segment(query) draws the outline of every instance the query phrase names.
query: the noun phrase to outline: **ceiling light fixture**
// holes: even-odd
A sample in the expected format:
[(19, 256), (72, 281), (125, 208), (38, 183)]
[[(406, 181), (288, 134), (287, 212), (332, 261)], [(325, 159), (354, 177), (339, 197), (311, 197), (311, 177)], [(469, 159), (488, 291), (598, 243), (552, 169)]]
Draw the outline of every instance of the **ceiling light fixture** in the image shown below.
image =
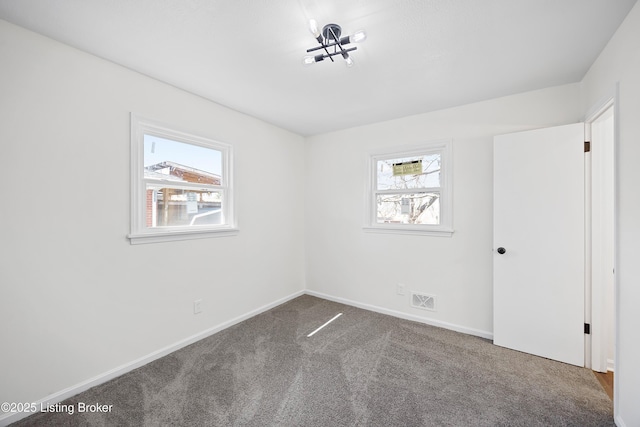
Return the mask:
[(353, 65), (353, 60), (348, 53), (357, 49), (357, 47), (344, 48), (343, 46), (352, 43), (358, 43), (366, 40), (366, 33), (361, 30), (349, 36), (341, 37), (342, 30), (340, 26), (336, 24), (328, 24), (323, 27), (322, 32), (319, 31), (317, 23), (313, 18), (309, 23), (309, 29), (320, 45), (313, 48), (307, 49), (307, 53), (313, 52), (323, 49), (324, 53), (313, 55), (305, 56), (303, 60), (303, 65), (310, 65), (314, 63), (322, 61), (327, 58), (334, 62), (333, 56), (340, 55), (344, 58), (346, 65), (350, 67)]

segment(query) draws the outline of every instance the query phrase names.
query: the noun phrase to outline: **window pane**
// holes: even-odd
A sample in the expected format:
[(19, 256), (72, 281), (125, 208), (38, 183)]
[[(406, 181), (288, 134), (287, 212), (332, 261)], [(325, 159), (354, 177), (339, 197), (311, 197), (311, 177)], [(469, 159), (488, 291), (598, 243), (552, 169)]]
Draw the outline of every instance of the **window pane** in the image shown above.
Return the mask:
[(424, 193), (404, 194), (377, 194), (377, 223), (416, 224), (440, 225), (440, 215), (439, 194), (422, 192)]
[(192, 182), (217, 185), (221, 185), (222, 163), (222, 153), (218, 150), (144, 134), (144, 175), (146, 179), (157, 179)]
[(162, 188), (147, 186), (146, 195), (146, 227), (181, 226), (218, 225), (223, 223), (222, 208), (222, 192), (186, 189)]
[(436, 154), (432, 154), (381, 160), (377, 160), (377, 190), (402, 189), (435, 188), (440, 187), (441, 154)]

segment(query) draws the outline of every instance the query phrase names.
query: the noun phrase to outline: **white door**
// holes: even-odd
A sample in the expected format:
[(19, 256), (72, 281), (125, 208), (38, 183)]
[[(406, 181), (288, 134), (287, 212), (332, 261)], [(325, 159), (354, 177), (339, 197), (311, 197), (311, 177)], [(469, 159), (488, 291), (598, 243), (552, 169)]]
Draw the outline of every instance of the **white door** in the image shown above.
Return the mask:
[(584, 188), (584, 125), (582, 123), (498, 136), (494, 137), (494, 344), (579, 366), (584, 366), (584, 259), (585, 255)]

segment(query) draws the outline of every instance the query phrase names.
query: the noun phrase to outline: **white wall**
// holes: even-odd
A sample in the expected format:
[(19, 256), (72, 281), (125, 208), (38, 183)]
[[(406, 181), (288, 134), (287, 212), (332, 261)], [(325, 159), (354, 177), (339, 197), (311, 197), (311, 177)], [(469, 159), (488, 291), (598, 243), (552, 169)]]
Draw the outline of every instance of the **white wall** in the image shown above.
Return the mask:
[[(517, 95), (308, 138), (306, 147), (307, 189), (306, 209), (307, 289), (323, 294), (427, 319), (431, 322), (443, 322), (467, 332), (485, 336), (492, 336), (492, 271), (493, 135), (575, 122), (580, 120), (579, 85), (574, 84)], [(421, 143), (439, 139), (451, 139), (453, 143), (453, 211), (455, 232), (452, 237), (376, 234), (363, 232), (365, 205), (367, 153), (380, 149)], [(438, 312), (430, 312), (410, 307), (409, 295), (400, 296), (395, 293), (397, 283), (406, 284), (407, 289), (437, 295)]]
[[(0, 243), (0, 402), (32, 402), (70, 387), (304, 289), (303, 194), (303, 138), (0, 20), (0, 195), (0, 222), (3, 226)], [(237, 205), (240, 231), (238, 236), (135, 246), (129, 245), (129, 115), (131, 111), (193, 133), (231, 144), (235, 149)], [(193, 300), (202, 299), (203, 314), (193, 315)]]
[(593, 65), (583, 80), (584, 105), (585, 111), (613, 92), (615, 85), (619, 83), (618, 111), (617, 115), (618, 127), (617, 179), (618, 207), (617, 254), (618, 258), (617, 275), (617, 294), (618, 338), (614, 396), (616, 396), (616, 421), (618, 425), (631, 427), (640, 425), (640, 408), (638, 404), (640, 393), (640, 341), (637, 328), (640, 323), (640, 311), (637, 306), (640, 301), (640, 264), (638, 258), (640, 251), (640, 192), (638, 188), (640, 181), (640, 169), (637, 164), (640, 157), (640, 144), (638, 139), (640, 129), (640, 4), (636, 4), (607, 46)]

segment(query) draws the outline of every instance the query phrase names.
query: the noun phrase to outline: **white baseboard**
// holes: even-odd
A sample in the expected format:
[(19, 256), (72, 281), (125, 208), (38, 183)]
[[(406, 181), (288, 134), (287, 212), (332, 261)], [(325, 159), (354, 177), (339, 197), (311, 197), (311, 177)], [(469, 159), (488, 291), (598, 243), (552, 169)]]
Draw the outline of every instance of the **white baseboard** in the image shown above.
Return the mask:
[[(297, 297), (302, 295), (306, 292), (302, 290), (251, 311), (243, 315), (237, 317), (177, 342), (126, 364), (120, 366), (75, 385), (62, 390), (45, 397), (35, 402), (37, 408), (50, 406), (63, 401), (82, 392), (120, 376), (196, 342), (277, 306)], [(8, 413), (0, 416), (0, 427), (6, 426), (33, 414), (21, 412), (22, 413)]]
[(454, 324), (410, 314), (373, 305), (363, 303), (310, 290), (306, 290), (305, 293), (309, 295), (364, 309), (388, 315), (395, 317), (418, 322), (459, 332), (492, 340), (494, 336), (492, 332), (483, 331)]

